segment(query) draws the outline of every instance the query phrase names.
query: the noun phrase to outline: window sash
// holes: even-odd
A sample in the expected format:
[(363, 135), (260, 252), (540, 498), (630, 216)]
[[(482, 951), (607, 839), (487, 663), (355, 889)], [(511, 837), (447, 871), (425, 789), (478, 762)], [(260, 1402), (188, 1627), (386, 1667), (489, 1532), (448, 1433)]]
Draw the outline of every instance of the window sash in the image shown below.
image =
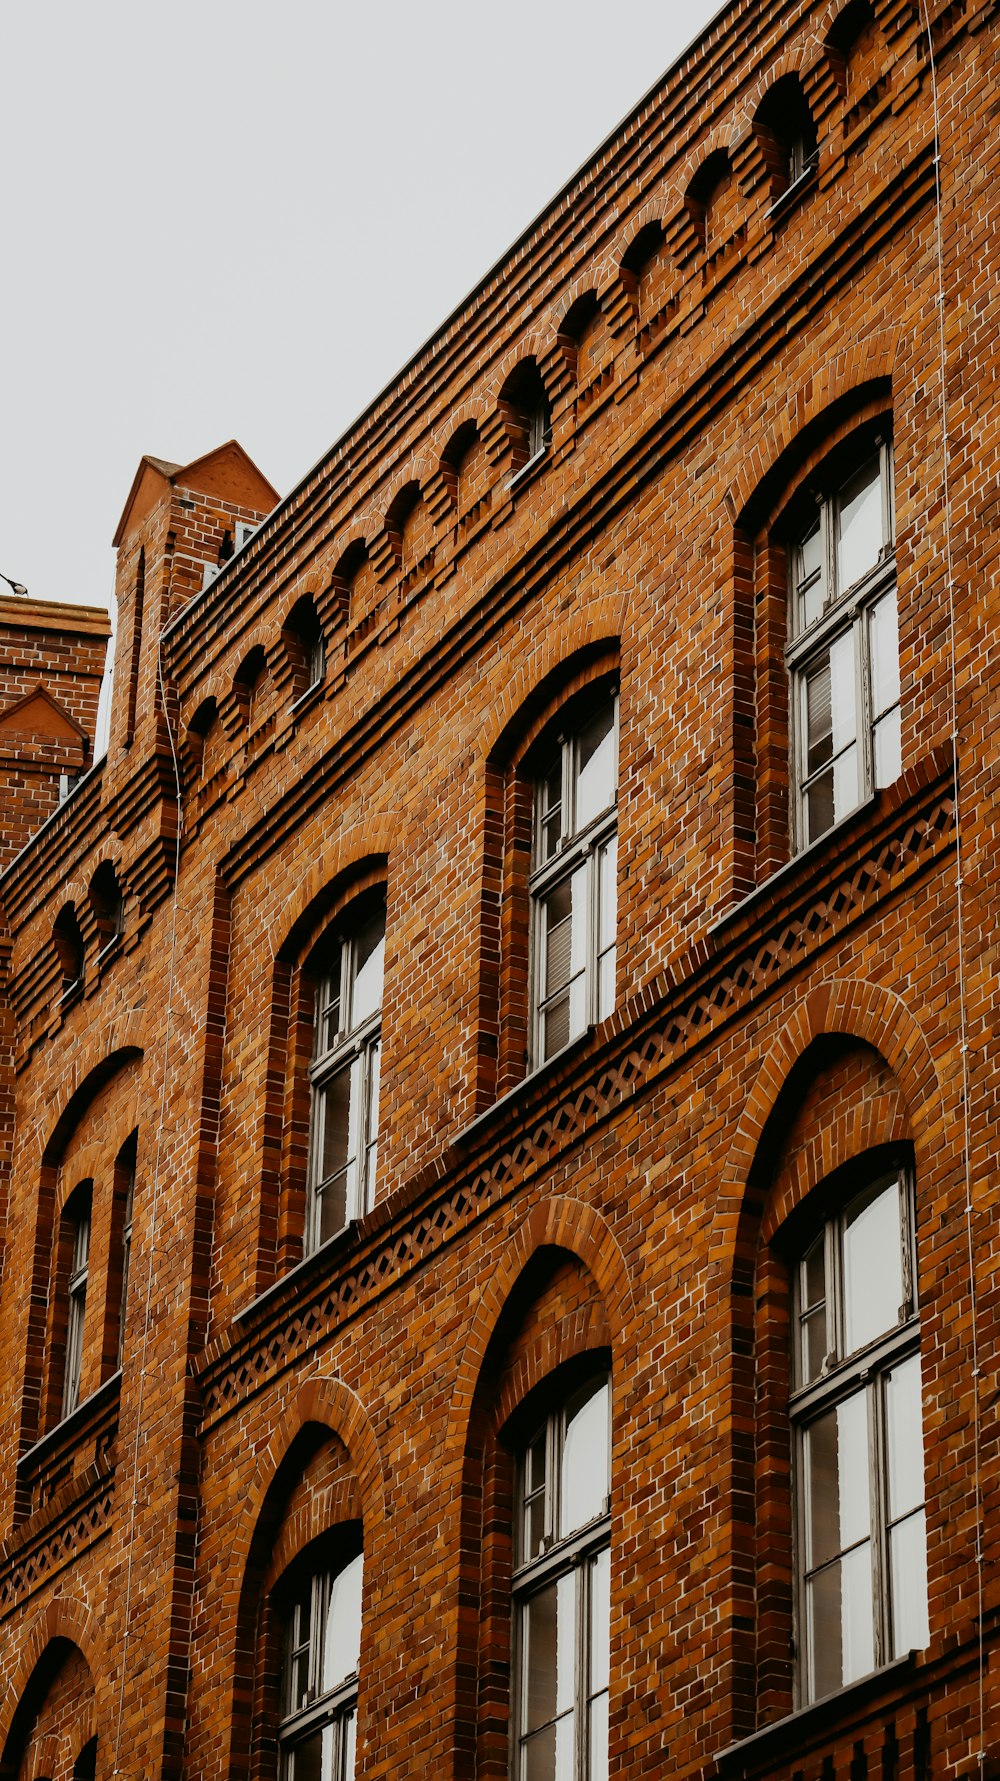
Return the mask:
[[(613, 1010), (615, 989), (617, 904), (617, 814), (612, 810), (610, 822), (605, 814), (571, 850), (534, 876), (529, 887), (532, 908), (531, 967), (533, 989), (532, 1058), (541, 1064)], [(547, 925), (549, 911), (568, 886), (571, 904), (559, 924), (566, 937), (566, 969), (552, 982), (555, 928)]]
[[(596, 1523), (522, 1571), (514, 1580), (514, 1675), (516, 1679), (516, 1706), (512, 1739), (512, 1768), (517, 1781), (608, 1781), (607, 1712), (610, 1676), (610, 1611), (609, 1602), (610, 1518), (603, 1514)], [(539, 1616), (537, 1610), (546, 1597), (555, 1605), (555, 1615)]]
[(82, 1372), (83, 1344), (89, 1263), (90, 1214), (83, 1214), (74, 1222), (73, 1253), (67, 1291), (67, 1325), (62, 1412), (65, 1419), (79, 1404)]
[[(380, 1013), (365, 1028), (351, 1036), (349, 1042), (315, 1063), (311, 1069), (308, 1249), (310, 1253), (371, 1208), (377, 1164), (381, 1033)], [(340, 1134), (331, 1131), (330, 1118), (339, 1084), (347, 1086)], [(331, 1135), (336, 1143), (342, 1133), (341, 1150), (334, 1160), (329, 1157)]]

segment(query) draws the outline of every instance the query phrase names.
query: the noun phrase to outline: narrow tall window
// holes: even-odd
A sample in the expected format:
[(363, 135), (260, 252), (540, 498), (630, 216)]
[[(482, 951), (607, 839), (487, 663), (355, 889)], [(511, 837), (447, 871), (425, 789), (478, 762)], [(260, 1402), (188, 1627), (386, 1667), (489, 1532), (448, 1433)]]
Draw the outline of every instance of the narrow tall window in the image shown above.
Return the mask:
[(928, 1642), (921, 1392), (912, 1187), (905, 1171), (880, 1175), (821, 1229), (799, 1258), (795, 1273), (792, 1419), (796, 1484), (800, 1693), (803, 1702), (818, 1698)]
[(617, 908), (617, 697), (608, 697), (573, 729), (558, 739), (536, 782), (533, 869), (531, 878), (534, 1030), (532, 1054), (535, 1064), (545, 1061), (593, 1023), (609, 1014), (614, 1006)]
[(890, 784), (901, 773), (900, 689), (893, 520), (891, 447), (883, 440), (861, 456), (842, 483), (820, 501), (814, 517), (797, 536), (792, 546), (788, 667), (790, 677), (794, 766), (796, 844), (807, 846), (856, 807), (873, 789)]
[(515, 1724), (513, 1745), (515, 1781), (608, 1781), (608, 1734), (610, 1558), (610, 1385), (606, 1376), (589, 1382), (549, 1415), (529, 1440), (519, 1456), (514, 1578)]
[(119, 1167), (125, 1175), (125, 1198), (122, 1216), (121, 1239), (121, 1287), (117, 1352), (117, 1366), (121, 1368), (124, 1346), (128, 1287), (131, 1255), (136, 1164), (136, 1143), (133, 1135), (119, 1157)]
[(282, 1719), (278, 1729), (282, 1781), (353, 1781), (355, 1769), (357, 1704), (361, 1628), (363, 1561), (360, 1551), (339, 1569), (310, 1572), (294, 1593), (287, 1613), (282, 1688)]
[(311, 1067), (310, 1186), (307, 1249), (311, 1251), (370, 1208), (377, 1158), (379, 1076), (384, 953), (385, 901), (340, 933), (325, 954), (315, 992), (314, 1055)]
[(67, 1316), (62, 1405), (62, 1414), (64, 1418), (77, 1408), (80, 1398), (85, 1316), (87, 1293), (91, 1220), (89, 1196), (81, 1196), (78, 1189), (73, 1201), (79, 1200), (78, 1207), (70, 1216), (72, 1246), (67, 1291)]

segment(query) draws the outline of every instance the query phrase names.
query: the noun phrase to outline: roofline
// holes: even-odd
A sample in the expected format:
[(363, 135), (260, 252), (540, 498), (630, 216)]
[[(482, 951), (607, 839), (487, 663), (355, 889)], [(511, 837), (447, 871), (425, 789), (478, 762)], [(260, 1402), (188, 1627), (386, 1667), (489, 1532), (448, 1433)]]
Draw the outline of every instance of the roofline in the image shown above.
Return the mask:
[[(685, 47), (611, 129), (555, 193), (408, 358), (301, 477), (287, 494), (280, 498), (257, 530), (278, 519), (292, 506), (317, 474), (339, 454), (344, 455), (350, 438), (388, 398), (392, 392), (449, 329), (484, 287), (497, 277), (523, 245), (592, 168), (707, 35), (739, 0), (724, 0), (704, 27), (691, 38)], [(238, 550), (207, 588), (198, 591), (163, 628), (162, 637), (166, 637), (218, 588), (221, 579), (243, 553)]]
[(151, 468), (173, 487), (182, 477), (226, 450), (234, 448), (266, 486), (273, 496), (276, 504), (281, 501), (277, 490), (239, 441), (234, 436), (184, 464), (173, 464), (147, 453), (142, 455), (112, 541), (113, 548), (118, 548), (143, 475), (147, 468)]

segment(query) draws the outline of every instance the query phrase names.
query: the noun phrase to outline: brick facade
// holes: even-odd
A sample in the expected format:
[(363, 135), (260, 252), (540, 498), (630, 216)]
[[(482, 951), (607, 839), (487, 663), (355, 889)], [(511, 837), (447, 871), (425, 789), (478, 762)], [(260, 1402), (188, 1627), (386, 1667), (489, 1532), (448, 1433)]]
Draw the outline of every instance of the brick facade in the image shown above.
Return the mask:
[[(118, 654), (108, 753), (2, 872), (5, 984), (0, 1021), (0, 1776), (277, 1777), (291, 1605), (307, 1581), (364, 1550), (356, 1774), (502, 1781), (519, 1733), (516, 1613), (518, 1454), (584, 1381), (610, 1373), (610, 1775), (898, 1778), (1000, 1774), (995, 1126), (997, 538), (997, 1), (736, 0), (321, 464), (282, 502), (234, 441), (187, 467), (143, 459), (118, 529)], [(929, 1638), (812, 1701), (805, 1679), (802, 1410), (789, 1411), (795, 1273), (807, 1242), (886, 1169), (913, 1193), (916, 1279), (899, 1327), (921, 1355)], [(789, 594), (793, 540), (852, 464), (891, 441), (902, 769), (811, 844), (801, 846), (799, 692)], [(540, 1061), (538, 783), (595, 713), (615, 703), (618, 762), (614, 988), (553, 1057)], [(377, 1109), (377, 1170), (359, 1216), (317, 1246), (318, 1003), (349, 991), (360, 924), (385, 911), (382, 1016), (329, 1048)], [(65, 1413), (81, 1205), (89, 1242), (78, 1401)], [(586, 824), (565, 850), (598, 872)], [(45, 690), (90, 734), (89, 720), (42, 674)]]

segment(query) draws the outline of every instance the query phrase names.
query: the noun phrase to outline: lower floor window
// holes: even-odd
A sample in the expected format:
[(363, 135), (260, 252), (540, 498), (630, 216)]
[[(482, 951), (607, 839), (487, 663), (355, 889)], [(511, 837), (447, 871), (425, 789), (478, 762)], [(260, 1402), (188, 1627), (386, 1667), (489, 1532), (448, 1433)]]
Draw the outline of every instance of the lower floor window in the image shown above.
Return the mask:
[(287, 1613), (282, 1697), (283, 1715), (278, 1731), (282, 1781), (353, 1781), (355, 1770), (358, 1675), (361, 1630), (362, 1556), (360, 1551), (338, 1569), (311, 1571), (294, 1591)]
[(610, 1392), (608, 1379), (601, 1376), (574, 1393), (549, 1414), (520, 1454), (517, 1563), (514, 1579), (516, 1667), (514, 1771), (518, 1781), (608, 1781), (610, 1551), (609, 1482)]

